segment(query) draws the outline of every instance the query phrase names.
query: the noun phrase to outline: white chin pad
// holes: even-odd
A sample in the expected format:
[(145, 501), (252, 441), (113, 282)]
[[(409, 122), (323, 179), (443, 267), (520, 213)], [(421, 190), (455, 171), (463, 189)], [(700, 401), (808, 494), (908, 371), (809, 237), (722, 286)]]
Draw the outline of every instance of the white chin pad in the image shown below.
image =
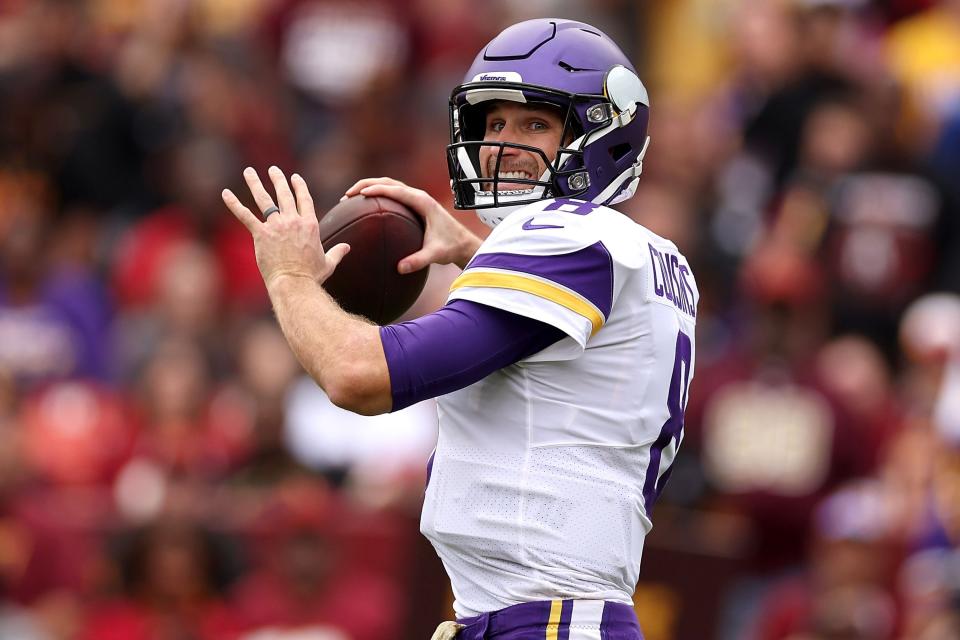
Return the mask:
[[(542, 199), (546, 188), (541, 185), (535, 185), (531, 189), (521, 190), (509, 190), (497, 192), (497, 201), (500, 206), (476, 209), (475, 213), (482, 222), (490, 228), (494, 228), (508, 215), (528, 205), (533, 201)], [(475, 205), (488, 205), (494, 203), (494, 193), (489, 191), (478, 191), (475, 196)], [(539, 181), (546, 181), (550, 170), (548, 169), (540, 176)]]
[[(505, 206), (512, 206), (515, 201), (520, 200), (528, 200), (532, 198), (541, 199), (546, 188), (541, 185), (532, 185), (527, 189), (500, 190), (497, 194), (497, 201)], [(492, 204), (494, 201), (494, 195), (493, 191), (481, 190), (475, 182), (476, 192), (474, 204)], [(545, 182), (550, 172), (550, 169), (546, 169), (537, 180), (541, 182)], [(501, 182), (509, 182), (509, 179), (502, 179)], [(504, 207), (497, 207), (494, 211)]]
[(526, 206), (524, 203), (519, 205), (502, 205), (495, 208), (477, 209), (475, 212), (480, 221), (490, 228), (494, 228), (510, 214)]

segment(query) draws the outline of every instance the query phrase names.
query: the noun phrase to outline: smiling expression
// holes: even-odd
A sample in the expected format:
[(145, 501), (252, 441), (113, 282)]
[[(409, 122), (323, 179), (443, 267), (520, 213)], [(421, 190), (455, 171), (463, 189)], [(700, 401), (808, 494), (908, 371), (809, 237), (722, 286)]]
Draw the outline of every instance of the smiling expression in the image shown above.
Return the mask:
[[(563, 134), (563, 121), (558, 108), (537, 104), (494, 101), (486, 114), (484, 141), (495, 142), (508, 142), (536, 147), (542, 150), (549, 160), (553, 162)], [(547, 168), (542, 157), (532, 152), (504, 146), (499, 171), (498, 190), (530, 190), (536, 185), (503, 181), (519, 178), (538, 180)], [(479, 153), (480, 164), (483, 177), (492, 177), (496, 166), (499, 147), (481, 146)]]

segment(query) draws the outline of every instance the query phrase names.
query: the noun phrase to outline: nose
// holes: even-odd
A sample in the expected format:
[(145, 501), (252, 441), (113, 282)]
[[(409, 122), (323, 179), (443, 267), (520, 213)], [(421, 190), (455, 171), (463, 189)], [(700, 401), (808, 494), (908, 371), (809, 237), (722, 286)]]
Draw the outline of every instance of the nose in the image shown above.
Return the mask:
[(505, 158), (510, 158), (518, 156), (521, 152), (521, 150), (511, 146), (502, 147), (502, 156)]
[[(487, 147), (488, 153), (494, 162), (498, 156), (504, 161), (510, 159), (514, 159), (522, 153), (519, 149), (508, 145), (503, 147), (495, 146)], [(504, 131), (501, 131), (495, 136), (488, 138), (489, 142), (499, 143), (504, 142), (511, 142), (516, 139)]]
[[(498, 142), (518, 142), (521, 138), (521, 133), (516, 126), (509, 123), (499, 132), (497, 138)], [(520, 150), (514, 147), (507, 146), (503, 148), (503, 157), (514, 157), (520, 154)]]

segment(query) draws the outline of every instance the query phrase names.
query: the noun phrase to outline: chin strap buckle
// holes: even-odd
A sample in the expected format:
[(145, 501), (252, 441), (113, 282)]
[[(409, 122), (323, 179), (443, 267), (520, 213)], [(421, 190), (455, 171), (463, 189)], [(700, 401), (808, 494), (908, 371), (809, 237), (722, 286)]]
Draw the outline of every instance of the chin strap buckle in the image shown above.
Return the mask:
[(643, 162), (646, 153), (650, 143), (650, 138), (648, 135), (644, 142), (644, 144), (639, 154), (638, 154), (636, 162), (631, 166), (631, 177), (635, 178), (639, 178), (642, 172)]

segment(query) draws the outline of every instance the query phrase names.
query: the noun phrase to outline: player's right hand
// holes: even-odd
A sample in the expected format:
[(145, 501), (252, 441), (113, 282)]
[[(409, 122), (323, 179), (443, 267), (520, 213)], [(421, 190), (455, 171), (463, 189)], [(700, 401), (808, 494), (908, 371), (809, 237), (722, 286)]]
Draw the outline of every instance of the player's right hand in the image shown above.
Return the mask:
[(421, 216), (425, 222), (425, 232), (423, 245), (420, 250), (401, 259), (398, 265), (398, 273), (408, 273), (422, 269), (433, 263), (440, 264), (456, 264), (463, 269), (472, 257), (481, 243), (481, 239), (469, 230), (431, 196), (423, 190), (413, 188), (391, 177), (361, 179), (346, 191), (344, 198), (351, 197), (359, 194), (370, 197), (380, 196), (396, 200)]

